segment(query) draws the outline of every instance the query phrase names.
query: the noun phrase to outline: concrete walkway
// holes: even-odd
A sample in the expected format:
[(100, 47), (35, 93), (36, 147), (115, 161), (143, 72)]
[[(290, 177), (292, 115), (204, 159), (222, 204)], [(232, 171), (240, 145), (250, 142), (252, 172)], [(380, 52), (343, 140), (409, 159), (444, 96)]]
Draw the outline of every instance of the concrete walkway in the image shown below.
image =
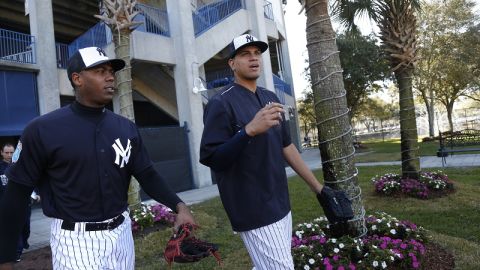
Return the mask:
[[(47, 246), (49, 245), (50, 229), (50, 219), (44, 216), (41, 209), (32, 209), (31, 226), (31, 235), (29, 240), (30, 248), (26, 252)], [(188, 204), (195, 204), (218, 196), (218, 190), (216, 185), (178, 193), (179, 197)], [(447, 157), (447, 167), (459, 167), (480, 166), (480, 154), (470, 154), (468, 155), (456, 155)], [(312, 170), (321, 168), (320, 154), (318, 149), (308, 149), (302, 152), (303, 159)], [(429, 168), (442, 167), (441, 158), (433, 156), (421, 157), (421, 168)], [(400, 161), (394, 161), (391, 162), (356, 163), (357, 166), (369, 166), (392, 165), (400, 165)], [(288, 176), (291, 176), (295, 174), (293, 170), (287, 166), (286, 171)]]

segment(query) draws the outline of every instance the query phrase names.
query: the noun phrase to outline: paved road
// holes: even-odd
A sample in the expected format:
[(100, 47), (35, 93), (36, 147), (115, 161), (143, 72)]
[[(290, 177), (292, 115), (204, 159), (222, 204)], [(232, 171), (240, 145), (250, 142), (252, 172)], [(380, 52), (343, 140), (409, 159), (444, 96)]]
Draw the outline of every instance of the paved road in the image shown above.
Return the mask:
[[(49, 245), (50, 229), (50, 219), (44, 216), (40, 209), (32, 209), (31, 226), (30, 247), (29, 251)], [(210, 186), (198, 189), (182, 192), (178, 194), (187, 204), (194, 204), (218, 196), (218, 190), (216, 185)], [(447, 157), (447, 167), (457, 167), (480, 166), (480, 154), (474, 154), (472, 155), (456, 155)], [(320, 154), (318, 149), (306, 149), (301, 155), (311, 169), (317, 169), (321, 168)], [(433, 156), (427, 156), (425, 157), (421, 157), (421, 168), (427, 168), (442, 167), (441, 158)], [(391, 162), (356, 163), (357, 166), (368, 166), (391, 165), (400, 165), (400, 161), (394, 161)], [(287, 166), (286, 170), (289, 177), (295, 174), (291, 168)]]

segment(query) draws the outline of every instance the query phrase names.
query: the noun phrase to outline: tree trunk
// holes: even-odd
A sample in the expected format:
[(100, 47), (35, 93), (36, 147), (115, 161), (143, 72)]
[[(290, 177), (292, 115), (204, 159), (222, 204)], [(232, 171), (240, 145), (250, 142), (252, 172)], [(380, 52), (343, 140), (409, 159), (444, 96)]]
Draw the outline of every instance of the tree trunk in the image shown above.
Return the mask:
[[(124, 60), (126, 64), (124, 69), (116, 73), (116, 81), (119, 98), (120, 114), (132, 121), (135, 122), (132, 93), (131, 78), (130, 44), (130, 29), (122, 30), (119, 32), (112, 29), (116, 57)], [(130, 209), (134, 209), (138, 208), (141, 202), (140, 195), (140, 187), (138, 181), (132, 176), (128, 192), (128, 201)]]
[(453, 107), (454, 103), (453, 102), (449, 102), (446, 107), (447, 111), (447, 116), (449, 124), (450, 130), (450, 132), (452, 132), (454, 131), (453, 118)]
[(350, 223), (351, 234), (358, 236), (365, 234), (366, 230), (364, 222), (364, 215), (365, 211), (361, 199), (361, 191), (358, 184), (357, 171), (353, 160), (355, 151), (353, 144), (352, 129), (350, 123), (345, 90), (343, 80), (338, 48), (335, 42), (335, 35), (328, 12), (328, 0), (306, 0), (305, 5), (307, 20), (306, 29), (311, 81), (314, 95), (314, 106), (317, 122), (319, 146), (322, 161), (325, 184), (334, 188), (345, 190), (352, 199), (355, 216)]
[(412, 88), (412, 83), (413, 69), (404, 69), (395, 71), (395, 75), (399, 88), (400, 121), (401, 145), (402, 173), (403, 177), (418, 179), (420, 164), (418, 156), (418, 140), (416, 119), (414, 102)]
[(385, 142), (385, 133), (383, 124), (383, 120), (381, 118), (380, 121), (381, 132), (382, 138), (382, 142)]
[(434, 128), (435, 124), (434, 125), (435, 121), (434, 102), (434, 93), (433, 89), (430, 89), (429, 92), (429, 97), (427, 97), (431, 100), (427, 103), (429, 103), (429, 106), (427, 106), (427, 110), (429, 127), (429, 136), (434, 138), (435, 134)]

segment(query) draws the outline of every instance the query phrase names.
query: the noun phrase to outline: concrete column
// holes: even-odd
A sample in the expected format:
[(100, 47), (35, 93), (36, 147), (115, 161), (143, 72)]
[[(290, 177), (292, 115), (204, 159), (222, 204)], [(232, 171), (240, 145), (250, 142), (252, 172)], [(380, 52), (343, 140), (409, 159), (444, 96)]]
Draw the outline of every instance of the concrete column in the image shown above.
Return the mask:
[[(246, 7), (249, 12), (250, 16), (251, 24), (250, 23), (252, 29), (251, 34), (258, 38), (260, 40), (268, 43), (268, 39), (266, 29), (264, 13), (264, 1), (252, 0), (245, 0)], [(267, 50), (262, 56), (263, 64), (262, 73), (258, 81), (258, 85), (266, 88), (269, 90), (274, 91), (274, 86), (273, 81), (271, 64), (269, 50)]]
[(171, 36), (174, 42), (176, 63), (174, 70), (174, 74), (177, 102), (179, 121), (180, 125), (186, 122), (190, 131), (188, 135), (190, 150), (190, 154), (194, 184), (197, 188), (210, 185), (212, 182), (209, 168), (199, 163), (199, 152), (201, 136), (203, 131), (203, 111), (202, 98), (200, 93), (194, 94), (192, 90), (194, 78), (199, 77), (199, 70), (200, 66), (197, 60), (196, 53), (196, 44), (195, 40), (192, 16), (192, 9), (190, 1), (167, 0), (167, 6)]
[(52, 0), (37, 0), (33, 1), (29, 1), (29, 18), (31, 35), (35, 36), (36, 41), (35, 45), (36, 57), (36, 62), (39, 68), (39, 72), (37, 76), (37, 83), (39, 103), (40, 114), (45, 114), (60, 107), (59, 81), (57, 76), (57, 65), (55, 45), (54, 27), (53, 20)]

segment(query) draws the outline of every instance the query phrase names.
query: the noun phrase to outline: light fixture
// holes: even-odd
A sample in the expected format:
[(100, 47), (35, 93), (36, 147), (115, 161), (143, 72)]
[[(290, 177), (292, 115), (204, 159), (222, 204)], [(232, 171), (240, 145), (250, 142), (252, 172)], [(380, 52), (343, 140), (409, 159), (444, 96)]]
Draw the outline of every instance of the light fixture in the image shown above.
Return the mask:
[(204, 80), (202, 78), (198, 77), (196, 79), (195, 77), (193, 84), (193, 88), (192, 90), (194, 94), (201, 92), (209, 90), (205, 87), (204, 82)]

